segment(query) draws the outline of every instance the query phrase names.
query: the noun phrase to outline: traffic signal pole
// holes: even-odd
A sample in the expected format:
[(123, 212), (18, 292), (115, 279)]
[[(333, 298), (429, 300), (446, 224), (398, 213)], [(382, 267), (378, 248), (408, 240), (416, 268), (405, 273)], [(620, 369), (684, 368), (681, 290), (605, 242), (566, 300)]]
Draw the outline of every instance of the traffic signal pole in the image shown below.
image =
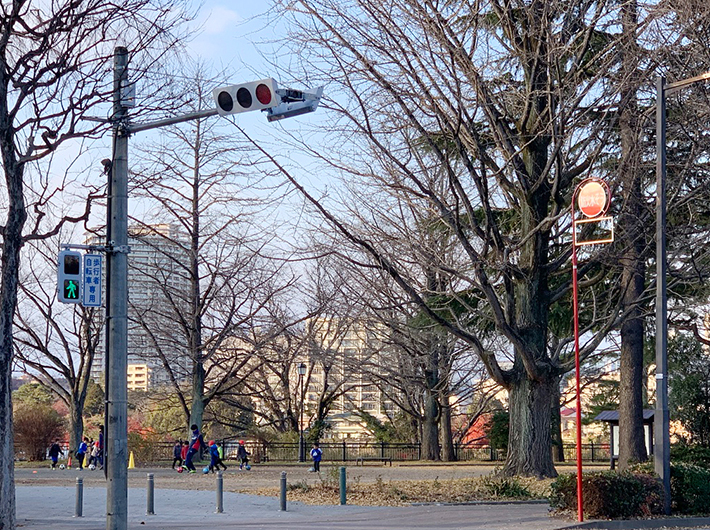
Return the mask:
[[(109, 169), (106, 254), (107, 258), (106, 281), (106, 364), (105, 385), (106, 393), (104, 462), (107, 485), (106, 530), (127, 530), (128, 508), (127, 500), (128, 484), (127, 403), (127, 355), (128, 258), (128, 138), (133, 133), (217, 115), (219, 111), (215, 108), (140, 124), (129, 123), (128, 109), (131, 105), (128, 75), (128, 49), (118, 46), (114, 51), (113, 110), (109, 121), (113, 128), (113, 154)], [(322, 94), (322, 87), (314, 94), (291, 90), (281, 91), (285, 95), (277, 95), (275, 81), (269, 90), (270, 103), (268, 109), (263, 104), (240, 111), (269, 109), (268, 121), (291, 117), (315, 110)], [(254, 86), (255, 91), (263, 81), (239, 85), (236, 89)], [(257, 91), (255, 95), (260, 102), (265, 96)], [(104, 118), (92, 118), (104, 122)]]
[(111, 273), (107, 280), (107, 319), (106, 326), (108, 355), (106, 370), (107, 403), (105, 453), (105, 463), (107, 467), (107, 504), (106, 530), (127, 530), (128, 453), (127, 440), (127, 308), (128, 304), (127, 287), (127, 256), (128, 252), (127, 217), (128, 146), (127, 109), (122, 103), (122, 90), (128, 83), (127, 67), (129, 51), (124, 47), (116, 47), (114, 55), (113, 106), (113, 153), (111, 170), (109, 174), (109, 209), (110, 213), (108, 239), (106, 248), (108, 267)]

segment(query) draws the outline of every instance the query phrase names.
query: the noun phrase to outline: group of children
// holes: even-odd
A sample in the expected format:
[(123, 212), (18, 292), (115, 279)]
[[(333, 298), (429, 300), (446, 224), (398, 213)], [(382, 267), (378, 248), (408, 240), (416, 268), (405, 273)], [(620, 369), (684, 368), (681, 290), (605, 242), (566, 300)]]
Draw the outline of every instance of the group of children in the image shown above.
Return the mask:
[[(184, 466), (188, 473), (196, 473), (196, 469), (192, 460), (195, 454), (201, 450), (209, 450), (210, 456), (210, 462), (207, 472), (213, 472), (218, 471), (221, 466), (225, 471), (227, 468), (222, 459), (222, 455), (219, 447), (215, 441), (211, 439), (206, 445), (203, 436), (196, 425), (191, 425), (192, 437), (190, 441), (183, 441), (177, 440), (173, 448), (173, 458), (172, 467), (174, 470), (177, 463), (178, 471), (182, 470)], [(244, 440), (240, 440), (237, 452), (237, 459), (239, 462), (239, 469), (250, 469), (248, 456), (250, 456), (246, 449)]]
[[(223, 455), (221, 454), (220, 449), (214, 440), (210, 440), (208, 444), (205, 444), (203, 436), (200, 432), (198, 426), (193, 424), (191, 427), (192, 435), (190, 442), (177, 440), (173, 448), (173, 459), (172, 468), (175, 469), (176, 463), (178, 466), (177, 471), (182, 472), (183, 464), (188, 473), (197, 473), (192, 460), (195, 454), (202, 449), (209, 450), (210, 456), (210, 464), (204, 473), (218, 471), (221, 466), (225, 471), (227, 468), (222, 459)], [(237, 451), (237, 459), (239, 463), (239, 469), (251, 469), (249, 463), (249, 453), (247, 452), (244, 440), (240, 440)], [(312, 472), (320, 472), (320, 463), (322, 459), (322, 451), (319, 446), (319, 442), (315, 442), (310, 452), (313, 463)]]
[[(92, 438), (85, 436), (80, 441), (74, 456), (78, 465), (78, 470), (83, 470), (85, 461), (89, 469), (103, 468), (103, 462), (104, 456), (103, 452), (104, 438), (104, 428), (102, 424), (99, 428), (98, 439), (94, 441)], [(49, 447), (48, 455), (51, 460), (51, 469), (56, 469), (57, 463), (62, 451), (59, 438)], [(71, 458), (69, 458), (69, 464), (71, 464)]]

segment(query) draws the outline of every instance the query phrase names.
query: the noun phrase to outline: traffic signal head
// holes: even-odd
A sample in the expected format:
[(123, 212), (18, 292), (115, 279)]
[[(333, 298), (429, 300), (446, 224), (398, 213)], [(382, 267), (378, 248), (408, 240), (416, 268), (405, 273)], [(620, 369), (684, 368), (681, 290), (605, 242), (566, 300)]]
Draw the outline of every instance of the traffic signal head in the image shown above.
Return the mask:
[(269, 78), (263, 80), (217, 88), (213, 90), (213, 97), (215, 101), (218, 114), (223, 116), (255, 110), (269, 109), (279, 104), (281, 100), (277, 93), (277, 85), (275, 79)]
[(78, 251), (64, 250), (59, 253), (58, 266), (58, 301), (65, 303), (80, 303), (81, 297), (81, 280), (82, 254)]

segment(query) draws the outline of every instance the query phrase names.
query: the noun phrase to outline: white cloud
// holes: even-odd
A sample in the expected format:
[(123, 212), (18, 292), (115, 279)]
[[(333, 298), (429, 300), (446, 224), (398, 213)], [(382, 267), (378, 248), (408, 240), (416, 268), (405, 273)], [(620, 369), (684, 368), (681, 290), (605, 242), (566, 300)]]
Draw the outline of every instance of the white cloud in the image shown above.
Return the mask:
[(205, 7), (206, 13), (200, 16), (200, 27), (202, 27), (205, 35), (217, 35), (222, 33), (227, 30), (234, 30), (236, 25), (244, 20), (238, 12), (221, 5), (215, 5), (210, 7)]

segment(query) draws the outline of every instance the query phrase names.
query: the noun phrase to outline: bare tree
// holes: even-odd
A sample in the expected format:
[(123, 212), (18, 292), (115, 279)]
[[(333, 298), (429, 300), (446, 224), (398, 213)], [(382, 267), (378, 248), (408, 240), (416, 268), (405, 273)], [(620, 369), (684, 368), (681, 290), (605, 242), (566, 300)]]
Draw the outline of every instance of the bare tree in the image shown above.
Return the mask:
[[(355, 381), (357, 374), (362, 374), (362, 364), (350, 354), (352, 349), (344, 348), (346, 337), (359, 326), (357, 315), (353, 314), (354, 304), (342, 296), (336, 285), (331, 285), (328, 271), (333, 264), (326, 258), (307, 263), (307, 269), (299, 284), (300, 304), (295, 304), (293, 295), (288, 299), (280, 297), (280, 303), (270, 307), (271, 323), (267, 333), (261, 332), (264, 340), (254, 342), (260, 346), (252, 351), (259, 366), (245, 385), (253, 399), (257, 402), (254, 412), (260, 426), (272, 428), (277, 433), (298, 432), (301, 414), (311, 427), (318, 430), (325, 426), (328, 415), (333, 412), (345, 394), (360, 387), (362, 383)], [(301, 395), (300, 380), (296, 374), (301, 363), (306, 364), (307, 370), (303, 377), (303, 395)]]
[(84, 119), (110, 100), (111, 80), (108, 71), (114, 46), (120, 42), (130, 42), (137, 59), (132, 65), (139, 73), (181, 37), (175, 32), (184, 16), (178, 0), (158, 4), (145, 0), (128, 0), (118, 3), (99, 0), (82, 3), (63, 1), (47, 3), (28, 0), (4, 2), (0, 11), (0, 145), (4, 182), (2, 203), (6, 206), (0, 231), (2, 246), (0, 289), (0, 465), (0, 529), (9, 530), (15, 527), (15, 500), (13, 478), (11, 395), (9, 386), (13, 352), (13, 318), (16, 307), (21, 248), (26, 241), (57, 233), (63, 224), (85, 218), (87, 212), (64, 215), (53, 227), (48, 218), (50, 208), (60, 212), (66, 211), (56, 204), (59, 192), (68, 182), (48, 183), (46, 167), (40, 173), (33, 170), (40, 161), (49, 161), (59, 147), (72, 139), (96, 135), (106, 130), (106, 125)]
[(620, 12), (623, 36), (620, 49), (622, 54), (621, 85), (619, 112), (619, 122), (621, 158), (619, 166), (623, 200), (620, 222), (620, 261), (623, 267), (620, 287), (624, 306), (630, 308), (630, 314), (620, 327), (621, 338), (619, 412), (619, 469), (626, 469), (629, 465), (646, 460), (643, 418), (644, 339), (643, 299), (645, 294), (646, 260), (649, 254), (651, 235), (648, 228), (649, 213), (643, 193), (644, 185), (644, 171), (641, 163), (642, 145), (642, 121), (638, 119), (640, 111), (637, 99), (641, 80), (641, 73), (638, 67), (642, 59), (641, 48), (636, 41), (638, 26), (638, 7), (635, 0), (630, 0), (622, 4)]
[[(483, 312), (506, 342), (506, 349), (513, 362), (510, 367), (501, 363), (499, 354), (487, 348), (478, 329), (439, 311), (421, 292), (407, 264), (370, 233), (377, 221), (348, 226), (329, 211), (326, 202), (308, 198), (351, 243), (370, 255), (368, 265), (385, 271), (434, 322), (469, 344), (485, 365), (491, 377), (510, 392), (511, 431), (505, 473), (554, 477), (550, 440), (550, 418), (560, 374), (570, 368), (570, 339), (559, 340), (557, 350), (549, 347), (549, 316), (559, 306), (569, 305), (569, 282), (558, 276), (568, 265), (569, 200), (576, 181), (599, 165), (609, 130), (605, 120), (614, 118), (616, 91), (606, 85), (608, 70), (617, 65), (617, 34), (606, 32), (617, 3), (557, 3), (534, 1), (438, 4), (409, 1), (343, 3), (305, 0), (287, 5), (301, 45), (314, 53), (299, 53), (309, 73), (322, 72), (334, 94), (340, 88), (348, 98), (336, 99), (330, 107), (340, 119), (334, 127), (358, 138), (361, 151), (329, 149), (324, 162), (352, 177), (377, 182), (394, 196), (420, 200), (452, 233), (458, 253), (468, 261), (463, 269), (444, 270), (459, 282), (456, 299), (473, 314)], [(605, 307), (597, 307), (583, 327), (595, 335), (587, 344), (587, 353), (624, 318), (617, 297), (604, 297)], [(597, 286), (609, 293), (610, 284)]]
[[(378, 340), (373, 340), (365, 358), (354, 359), (352, 373), (362, 373), (364, 384), (373, 384), (404, 412), (418, 423), (423, 457), (432, 460), (454, 460), (454, 454), (451, 409), (472, 401), (474, 394), (480, 393), (481, 403), (486, 402), (480, 385), (483, 366), (468, 345), (431, 320), (419, 307), (408, 300), (386, 275), (373, 274), (371, 270), (360, 266), (355, 255), (344, 252), (342, 245), (331, 246), (328, 258), (319, 258), (319, 266), (327, 271), (338, 291), (337, 299), (342, 302), (332, 312), (337, 315), (351, 314), (355, 317), (338, 321), (364, 324)], [(454, 268), (449, 233), (436, 219), (426, 220), (427, 210), (401, 204), (391, 209), (383, 208), (379, 213), (378, 231), (374, 237), (384, 245), (396, 247), (392, 252), (408, 263), (412, 279), (418, 276), (416, 288), (442, 314), (455, 313), (458, 318), (464, 318), (462, 306), (455, 307), (456, 288), (445, 271)], [(329, 247), (323, 241), (318, 249), (323, 255)], [(354, 208), (350, 215), (356, 219), (358, 210)], [(483, 412), (478, 408), (473, 415)]]
[[(277, 232), (264, 214), (261, 218), (258, 210), (266, 209), (268, 190), (258, 188), (259, 173), (251, 172), (243, 151), (234, 147), (235, 139), (219, 131), (220, 122), (200, 118), (187, 124), (165, 129), (159, 141), (141, 145), (135, 170), (136, 176), (135, 194), (152, 206), (150, 213), (134, 221), (139, 227), (135, 234), (154, 251), (154, 262), (142, 270), (137, 260), (130, 265), (141, 278), (142, 285), (156, 296), (131, 301), (132, 322), (149, 338), (149, 349), (168, 378), (185, 412), (186, 425), (202, 424), (205, 407), (213, 400), (234, 391), (255, 368), (249, 348), (256, 347), (252, 331), (269, 325), (268, 305), (278, 293), (288, 288), (292, 280), (280, 264), (268, 257), (271, 234)], [(215, 83), (203, 64), (190, 65), (184, 88), (194, 94), (193, 111), (199, 111), (212, 106), (211, 89)], [(168, 231), (156, 228), (161, 222), (176, 228)]]

